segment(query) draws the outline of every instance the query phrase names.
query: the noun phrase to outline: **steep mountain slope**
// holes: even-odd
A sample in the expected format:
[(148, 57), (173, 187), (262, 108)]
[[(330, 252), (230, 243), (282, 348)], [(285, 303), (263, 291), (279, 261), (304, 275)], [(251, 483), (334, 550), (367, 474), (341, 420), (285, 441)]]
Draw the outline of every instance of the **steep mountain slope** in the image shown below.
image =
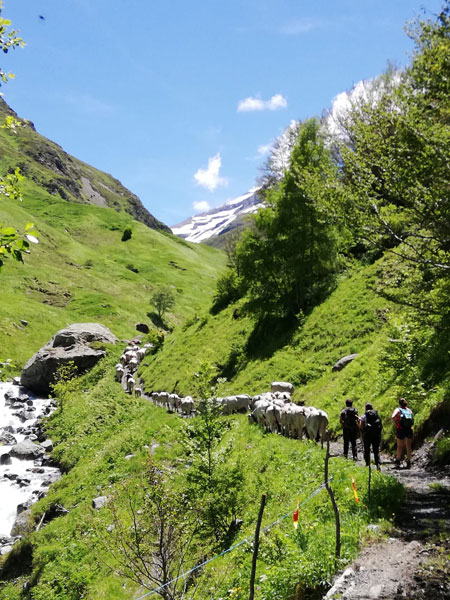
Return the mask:
[[(0, 272), (2, 299), (0, 306), (0, 333), (2, 340), (0, 359), (11, 358), (17, 369), (60, 328), (74, 322), (98, 321), (110, 327), (118, 337), (130, 337), (136, 334), (135, 324), (143, 321), (151, 327), (159, 325), (150, 301), (153, 291), (160, 285), (170, 286), (176, 298), (175, 306), (165, 320), (165, 325), (171, 327), (209, 306), (217, 277), (223, 270), (225, 259), (223, 254), (211, 248), (190, 244), (171, 234), (168, 229), (150, 216), (136, 198), (111, 177), (71, 158), (58, 147), (26, 127), (14, 132), (0, 129), (1, 173), (18, 164), (26, 175), (23, 184), (23, 203), (4, 197), (0, 198), (0, 222), (24, 231), (27, 223), (34, 222), (40, 235), (40, 244), (32, 246), (31, 255), (25, 255), (23, 266), (9, 259)], [(82, 178), (93, 188), (101, 190), (103, 201), (98, 194), (89, 202), (80, 189)], [(131, 240), (121, 241), (125, 228), (131, 229)], [(136, 213), (144, 222), (135, 221), (129, 213)]]
[(67, 154), (60, 146), (37, 133), (33, 124), (29, 121), (19, 119), (15, 112), (0, 97), (0, 124), (10, 115), (20, 121), (21, 126), (0, 131), (0, 165), (2, 174), (18, 165), (22, 172), (38, 186), (52, 195), (67, 201), (113, 208), (118, 212), (123, 211), (154, 230), (171, 231), (166, 225), (159, 221), (145, 209), (138, 197), (123, 186), (118, 180)]
[(259, 188), (255, 187), (250, 190), (245, 194), (227, 202), (223, 205), (194, 216), (172, 227), (173, 233), (188, 241), (197, 243), (202, 242), (207, 242), (214, 246), (221, 247), (220, 241), (225, 234), (238, 227), (242, 227), (245, 216), (256, 212), (262, 205), (261, 201), (258, 195)]
[[(416, 433), (426, 434), (426, 422), (435, 409), (448, 407), (447, 394), (448, 382), (445, 376), (427, 388), (416, 377), (420, 367), (414, 361), (408, 339), (401, 339), (405, 327), (412, 333), (417, 324), (410, 322), (404, 308), (389, 302), (374, 292), (379, 271), (391, 268), (385, 257), (376, 264), (357, 269), (343, 278), (333, 293), (301, 321), (272, 319), (260, 322), (243, 313), (239, 302), (214, 315), (198, 316), (185, 323), (181, 331), (143, 366), (140, 374), (147, 388), (157, 390), (176, 390), (181, 394), (191, 394), (196, 385), (195, 374), (203, 360), (217, 366), (217, 376), (228, 378), (218, 391), (221, 396), (238, 393), (257, 394), (269, 390), (271, 381), (289, 381), (295, 385), (294, 400), (326, 410), (330, 418), (330, 430), (340, 431), (339, 415), (346, 397), (350, 395), (361, 414), (366, 402), (372, 402), (382, 416), (385, 424), (384, 437), (389, 444), (395, 440), (390, 417), (399, 396), (406, 396), (416, 416)], [(332, 367), (341, 357), (358, 353), (357, 358), (341, 371), (333, 372)], [(432, 331), (421, 323), (420, 336), (425, 343)], [(410, 360), (409, 366), (399, 369), (398, 365)]]

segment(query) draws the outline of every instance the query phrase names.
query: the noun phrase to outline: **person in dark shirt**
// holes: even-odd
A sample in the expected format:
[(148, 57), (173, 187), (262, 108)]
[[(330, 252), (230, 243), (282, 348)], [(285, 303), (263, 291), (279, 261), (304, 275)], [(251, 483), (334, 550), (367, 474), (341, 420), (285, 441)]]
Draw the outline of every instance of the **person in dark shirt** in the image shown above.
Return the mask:
[(353, 401), (350, 399), (346, 399), (346, 407), (340, 412), (340, 421), (343, 431), (343, 453), (345, 458), (348, 458), (349, 445), (351, 445), (352, 450), (353, 460), (357, 461), (357, 450), (356, 441), (359, 435), (358, 422), (358, 411), (353, 405)]
[(371, 403), (367, 403), (365, 406), (365, 413), (359, 418), (359, 427), (363, 436), (365, 466), (370, 466), (370, 453), (372, 447), (376, 467), (378, 471), (381, 471), (380, 462), (379, 449), (381, 441), (382, 423), (378, 413), (373, 407)]

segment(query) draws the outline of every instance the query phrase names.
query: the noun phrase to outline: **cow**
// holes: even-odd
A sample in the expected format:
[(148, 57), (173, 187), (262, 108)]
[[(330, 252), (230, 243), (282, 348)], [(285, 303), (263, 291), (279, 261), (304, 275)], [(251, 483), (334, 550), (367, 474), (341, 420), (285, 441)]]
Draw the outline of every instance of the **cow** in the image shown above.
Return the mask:
[(321, 439), (322, 448), (325, 439), (325, 435), (327, 430), (328, 424), (328, 417), (326, 412), (316, 408), (312, 407), (305, 407), (306, 419), (305, 424), (306, 430), (310, 439), (315, 440)]
[(128, 393), (131, 394), (133, 393), (135, 385), (135, 379), (130, 375), (128, 375), (126, 383), (126, 388)]
[(180, 399), (180, 410), (181, 414), (185, 416), (189, 416), (194, 412), (194, 408), (195, 408), (194, 402), (191, 396), (187, 396), (185, 397)]

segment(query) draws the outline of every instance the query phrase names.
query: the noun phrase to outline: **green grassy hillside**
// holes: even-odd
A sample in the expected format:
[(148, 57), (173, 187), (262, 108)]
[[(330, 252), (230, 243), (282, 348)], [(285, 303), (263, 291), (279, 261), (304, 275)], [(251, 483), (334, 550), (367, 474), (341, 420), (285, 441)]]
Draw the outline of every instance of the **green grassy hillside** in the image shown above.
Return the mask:
[[(22, 184), (23, 202), (16, 202), (2, 195), (0, 206), (0, 224), (12, 226), (22, 233), (29, 222), (34, 223), (39, 233), (40, 243), (32, 247), (22, 266), (9, 259), (0, 273), (2, 293), (0, 308), (1, 359), (10, 358), (19, 370), (28, 358), (60, 328), (74, 322), (98, 321), (108, 326), (119, 337), (130, 337), (136, 334), (135, 323), (144, 322), (152, 327), (150, 298), (157, 286), (170, 286), (177, 302), (167, 316), (165, 326), (172, 327), (209, 306), (217, 276), (224, 268), (224, 256), (211, 248), (186, 243), (170, 234), (170, 230), (146, 211), (138, 199), (115, 179), (66, 154), (60, 147), (36, 133), (32, 124), (26, 123), (13, 129), (0, 129), (0, 174), (4, 175), (19, 165), (24, 177)], [(0, 120), (16, 114), (0, 98)], [(132, 230), (131, 238), (124, 242), (122, 236), (126, 227)], [(29, 321), (25, 327), (20, 320)]]
[[(431, 414), (444, 400), (448, 386), (448, 366), (444, 363), (440, 372), (425, 380), (424, 367), (425, 359), (414, 346), (418, 339), (425, 348), (432, 331), (426, 324), (415, 322), (404, 308), (391, 303), (375, 293), (378, 270), (391, 268), (386, 258), (373, 265), (359, 268), (343, 277), (334, 292), (299, 323), (273, 320), (258, 324), (248, 316), (242, 315), (238, 305), (231, 306), (216, 315), (205, 314), (189, 320), (176, 335), (169, 337), (161, 350), (149, 359), (149, 366), (141, 366), (141, 376), (147, 389), (172, 391), (175, 387), (182, 394), (192, 393), (196, 383), (195, 374), (203, 360), (217, 366), (217, 375), (228, 379), (220, 388), (220, 395), (235, 393), (255, 394), (270, 390), (270, 382), (279, 380), (288, 381), (295, 385), (294, 401), (324, 409), (329, 414), (331, 431), (339, 432), (339, 413), (348, 397), (352, 397), (361, 415), (366, 402), (372, 402), (382, 416), (385, 425), (384, 438), (390, 444), (394, 442), (394, 433), (390, 418), (399, 396), (406, 396), (416, 415), (416, 427), (419, 431)], [(332, 372), (332, 365), (342, 357), (354, 353), (360, 355), (340, 372)]]
[[(40, 244), (32, 246), (32, 253), (25, 257), (25, 265), (10, 262), (1, 270), (2, 300), (0, 306), (0, 330), (3, 358), (10, 358), (19, 366), (60, 328), (74, 322), (98, 321), (108, 326), (118, 337), (130, 337), (136, 334), (135, 323), (143, 321), (153, 326), (146, 314), (154, 310), (150, 304), (151, 292), (160, 285), (171, 285), (177, 302), (166, 320), (173, 325), (207, 307), (214, 289), (215, 280), (224, 263), (223, 255), (209, 248), (188, 244), (171, 235), (152, 230), (123, 213), (118, 213), (112, 209), (67, 202), (44, 193), (31, 182), (25, 181), (24, 201), (20, 204), (5, 200), (0, 205), (0, 222), (11, 224), (23, 230), (27, 222), (34, 222), (40, 234)], [(122, 232), (128, 225), (133, 229), (131, 240), (121, 242)], [(21, 318), (29, 322), (27, 328), (20, 324)]]
[[(194, 419), (182, 419), (140, 398), (130, 398), (113, 379), (113, 366), (121, 349), (113, 348), (107, 357), (79, 381), (65, 397), (63, 411), (56, 411), (45, 426), (56, 445), (53, 455), (63, 466), (65, 473), (60, 481), (53, 485), (47, 496), (33, 507), (33, 520), (36, 524), (44, 516), (45, 526), (27, 537), (4, 562), (0, 574), (4, 582), (0, 594), (2, 600), (15, 600), (26, 597), (35, 600), (67, 600), (88, 599), (123, 600), (139, 597), (149, 591), (114, 573), (120, 563), (111, 553), (112, 542), (111, 525), (118, 510), (125, 526), (131, 525), (130, 502), (136, 502), (136, 509), (146, 509), (138, 503), (136, 488), (128, 500), (126, 493), (135, 480), (139, 481), (149, 457), (169, 480), (172, 489), (182, 492), (196, 459), (187, 452), (188, 429)], [(218, 451), (219, 469), (237, 469), (241, 476), (236, 480), (235, 517), (243, 520), (239, 530), (219, 543), (204, 540), (189, 553), (182, 571), (253, 535), (261, 494), (268, 496), (262, 526), (274, 525), (263, 534), (257, 575), (258, 587), (257, 598), (284, 599), (299, 580), (306, 589), (321, 589), (334, 573), (334, 524), (332, 508), (325, 490), (310, 496), (323, 482), (323, 451), (313, 442), (292, 440), (265, 433), (258, 427), (249, 425), (244, 414), (233, 417), (220, 417), (225, 429)], [(376, 473), (372, 477), (372, 500), (368, 501), (368, 471), (342, 459), (333, 459), (329, 469), (342, 518), (342, 558), (338, 565), (343, 566), (357, 553), (361, 540), (367, 538), (367, 523), (377, 521), (381, 527), (397, 508), (403, 496), (396, 481)], [(252, 551), (248, 541), (235, 550), (215, 559), (197, 573), (185, 598), (230, 598), (242, 600), (247, 597)], [(98, 512), (91, 509), (92, 499), (102, 495), (110, 496), (111, 504)], [(292, 527), (292, 514), (299, 499), (302, 503), (298, 531)], [(357, 480), (360, 505), (355, 503), (351, 486), (351, 477)], [(62, 516), (51, 518), (58, 506), (68, 511)], [(23, 582), (30, 582), (29, 594), (22, 596)]]

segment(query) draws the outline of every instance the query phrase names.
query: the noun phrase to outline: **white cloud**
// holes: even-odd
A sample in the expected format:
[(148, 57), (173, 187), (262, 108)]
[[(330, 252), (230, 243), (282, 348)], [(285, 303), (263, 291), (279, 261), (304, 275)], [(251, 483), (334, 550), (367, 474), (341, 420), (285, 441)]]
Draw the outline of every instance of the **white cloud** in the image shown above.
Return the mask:
[(219, 152), (218, 154), (208, 159), (208, 165), (207, 169), (198, 169), (194, 176), (194, 178), (199, 186), (204, 187), (210, 191), (214, 191), (218, 186), (226, 186), (228, 182), (224, 177), (220, 177), (219, 173), (221, 166), (221, 157)]
[(209, 210), (211, 208), (208, 202), (206, 201), (196, 201), (193, 203), (193, 207), (195, 211), (201, 212), (205, 212)]
[(287, 35), (298, 35), (306, 33), (310, 31), (317, 26), (310, 20), (302, 19), (300, 20), (295, 20), (285, 24), (281, 29), (281, 33)]
[(249, 97), (243, 100), (238, 103), (238, 112), (248, 112), (268, 110), (272, 111), (287, 107), (287, 100), (280, 94), (276, 94), (268, 100), (263, 100), (257, 97)]
[(262, 156), (268, 154), (272, 146), (272, 144), (267, 144), (263, 145), (260, 145), (257, 150), (258, 154)]

